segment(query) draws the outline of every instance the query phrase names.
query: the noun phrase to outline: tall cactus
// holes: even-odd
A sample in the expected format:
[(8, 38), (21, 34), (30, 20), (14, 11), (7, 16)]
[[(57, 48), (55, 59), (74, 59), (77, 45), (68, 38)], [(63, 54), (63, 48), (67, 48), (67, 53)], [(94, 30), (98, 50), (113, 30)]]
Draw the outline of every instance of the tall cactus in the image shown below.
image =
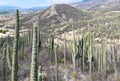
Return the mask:
[(67, 49), (66, 40), (66, 35), (64, 33), (64, 44), (65, 42), (64, 47), (64, 65), (66, 66), (67, 65), (66, 58), (66, 47)]
[(30, 81), (37, 81), (37, 27), (34, 27), (33, 38), (32, 52), (32, 58), (30, 59), (32, 59), (31, 63), (30, 76)]
[(42, 68), (43, 67), (39, 66), (38, 71), (38, 81), (42, 81)]
[(54, 59), (54, 37), (55, 36), (51, 35), (51, 59), (52, 63)]
[(58, 63), (58, 56), (57, 51), (57, 47), (55, 47), (54, 50), (55, 58), (56, 70), (56, 77), (55, 75), (56, 79), (55, 77), (56, 80), (54, 81), (59, 81), (59, 76)]
[(117, 68), (116, 59), (116, 54), (117, 54), (115, 50), (116, 46), (115, 48), (115, 29), (113, 29), (113, 39), (114, 43), (113, 48), (113, 60), (115, 73), (114, 76), (117, 81), (118, 78)]
[(6, 48), (3, 48), (3, 53), (2, 62), (3, 60), (2, 67), (3, 65), (2, 74), (2, 81), (6, 81), (6, 77), (5, 76), (6, 74), (5, 71), (6, 73), (5, 66), (6, 61), (5, 63), (6, 53)]
[(72, 58), (74, 70), (75, 70), (76, 66), (76, 43), (75, 38), (75, 34), (73, 26), (72, 25), (73, 34), (73, 38), (72, 51)]
[(10, 51), (10, 49), (7, 45), (6, 54), (7, 52), (7, 61), (9, 69), (11, 70), (12, 64), (12, 59)]
[(82, 41), (83, 39), (82, 46), (82, 64), (81, 62), (82, 66), (82, 72), (86, 71), (85, 70), (85, 46), (86, 42), (84, 41), (86, 41), (84, 35), (82, 33)]
[(13, 52), (13, 56), (12, 60), (13, 58), (12, 63), (12, 74), (11, 81), (17, 81), (18, 79), (18, 49), (19, 35), (19, 12), (20, 11), (16, 10), (16, 23), (15, 32), (14, 45)]
[(101, 50), (98, 50), (98, 70), (101, 71)]
[(92, 41), (92, 35), (90, 31), (89, 33), (89, 46), (88, 55), (88, 59), (90, 63), (89, 64), (89, 72), (91, 75), (92, 69), (92, 56), (93, 54), (92, 53), (93, 49), (92, 51), (93, 47), (92, 43), (93, 39)]
[(37, 59), (39, 63), (39, 54), (41, 46), (41, 41), (40, 32), (40, 28), (38, 28), (37, 35), (37, 55), (38, 59)]
[(54, 50), (54, 38), (52, 34), (51, 37), (51, 49)]

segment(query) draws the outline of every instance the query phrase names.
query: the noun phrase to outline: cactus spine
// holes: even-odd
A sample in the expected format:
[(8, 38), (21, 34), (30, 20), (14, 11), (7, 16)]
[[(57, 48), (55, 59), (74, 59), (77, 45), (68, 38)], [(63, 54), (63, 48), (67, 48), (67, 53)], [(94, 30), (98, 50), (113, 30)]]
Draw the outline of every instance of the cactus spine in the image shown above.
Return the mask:
[(16, 21), (15, 34), (14, 43), (13, 54), (12, 67), (12, 74), (11, 81), (17, 81), (18, 79), (17, 80), (18, 76), (18, 49), (19, 35), (19, 12), (20, 11), (16, 10)]
[(33, 38), (32, 52), (32, 58), (30, 59), (32, 59), (31, 63), (30, 76), (30, 81), (37, 81), (37, 27), (34, 27)]

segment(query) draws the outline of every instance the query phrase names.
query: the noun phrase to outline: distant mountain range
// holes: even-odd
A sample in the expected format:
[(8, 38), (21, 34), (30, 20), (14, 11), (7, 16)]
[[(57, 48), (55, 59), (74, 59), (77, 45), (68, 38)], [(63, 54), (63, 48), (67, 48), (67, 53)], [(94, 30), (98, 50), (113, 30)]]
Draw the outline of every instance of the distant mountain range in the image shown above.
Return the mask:
[(77, 8), (84, 9), (99, 9), (112, 10), (120, 10), (120, 0), (83, 0), (82, 2), (78, 2), (71, 4), (73, 6)]
[[(84, 0), (82, 1), (70, 4), (71, 5), (77, 8), (84, 9), (98, 9), (113, 10), (120, 10), (120, 6), (119, 3), (120, 5), (120, 0)], [(25, 11), (41, 10), (43, 10), (49, 7), (38, 7), (26, 8), (22, 8), (14, 6), (0, 6), (0, 12), (5, 11), (9, 11), (13, 10), (11, 11), (18, 9), (22, 11), (22, 10)]]
[(37, 7), (27, 8), (23, 8), (12, 6), (0, 6), (0, 14), (4, 14), (15, 13), (15, 10), (18, 9), (22, 12), (33, 12), (37, 10), (43, 10), (47, 8), (48, 7)]
[(0, 6), (0, 10), (12, 10), (19, 9), (23, 9), (18, 7), (12, 6)]
[(48, 7), (33, 7), (29, 8), (26, 8), (26, 10), (43, 10), (47, 8)]
[[(21, 26), (30, 27), (32, 26), (34, 22), (37, 22), (39, 26), (44, 27), (48, 27), (54, 24), (65, 24), (70, 22), (82, 20), (80, 21), (85, 20), (89, 18), (90, 18), (89, 14), (76, 8), (66, 4), (57, 4), (52, 6), (51, 6), (48, 8), (40, 12), (31, 14), (23, 15), (25, 16), (21, 19), (20, 20), (21, 23), (22, 21)], [(14, 27), (14, 24), (11, 25), (11, 22), (15, 20), (10, 20), (8, 23), (8, 20), (5, 22), (9, 24), (6, 25), (6, 27), (10, 28), (8, 27)], [(33, 9), (37, 9), (39, 8), (35, 8)]]
[(19, 9), (20, 10), (39, 10), (37, 9), (41, 10), (46, 8), (48, 7), (36, 7), (26, 8), (22, 8), (14, 6), (0, 6), (0, 10), (6, 11)]
[(107, 0), (83, 0), (82, 2), (78, 2), (71, 4), (73, 6), (77, 8), (84, 9), (89, 9), (100, 4), (105, 2)]

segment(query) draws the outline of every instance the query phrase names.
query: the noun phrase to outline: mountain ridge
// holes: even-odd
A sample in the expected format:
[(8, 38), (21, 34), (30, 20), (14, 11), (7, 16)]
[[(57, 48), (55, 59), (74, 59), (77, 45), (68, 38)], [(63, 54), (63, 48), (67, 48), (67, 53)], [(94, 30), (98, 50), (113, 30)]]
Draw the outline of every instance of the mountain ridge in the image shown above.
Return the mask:
[(0, 6), (0, 10), (10, 10), (21, 9), (21, 8), (14, 6), (9, 6), (5, 5), (7, 6)]
[(77, 8), (84, 9), (109, 9), (113, 6), (117, 7), (116, 6), (118, 7), (119, 5), (120, 7), (119, 3), (120, 5), (120, 0), (84, 0), (81, 2), (79, 2), (71, 4), (73, 6)]
[(56, 4), (52, 6), (51, 6), (45, 10), (43, 11), (39, 14), (33, 18), (29, 21), (28, 20), (29, 24), (31, 22), (35, 22), (40, 21), (38, 22), (42, 24), (38, 24), (43, 26), (47, 24), (48, 25), (55, 24), (59, 24), (64, 22), (64, 23), (72, 21), (76, 20), (75, 21), (80, 19), (83, 20), (81, 19), (86, 19), (88, 16), (89, 15), (84, 12), (76, 8), (66, 4)]
[(37, 7), (24, 8), (19, 7), (15, 6), (9, 6), (5, 5), (7, 6), (0, 6), (0, 10), (4, 11), (15, 10), (17, 9), (22, 10), (42, 10), (48, 8), (46, 7), (41, 7), (37, 6), (39, 7), (35, 6)]

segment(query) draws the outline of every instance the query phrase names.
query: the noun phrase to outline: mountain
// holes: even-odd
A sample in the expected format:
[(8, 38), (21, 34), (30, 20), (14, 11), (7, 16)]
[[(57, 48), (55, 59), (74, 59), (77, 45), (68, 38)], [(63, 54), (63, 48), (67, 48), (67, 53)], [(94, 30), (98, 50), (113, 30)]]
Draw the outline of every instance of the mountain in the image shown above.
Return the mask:
[(113, 9), (118, 10), (120, 7), (119, 3), (120, 5), (120, 0), (84, 0), (81, 2), (79, 2), (71, 4), (73, 6), (77, 8), (86, 9), (102, 9), (111, 10), (115, 10)]
[[(90, 18), (90, 17), (87, 12), (81, 11), (81, 10), (66, 4), (57, 4), (52, 6), (51, 6), (44, 10), (40, 11), (36, 12), (38, 11), (34, 11), (27, 13), (22, 14), (20, 20), (20, 26), (29, 27), (33, 26), (34, 23), (37, 22), (39, 26), (45, 27), (49, 27), (54, 24), (57, 25), (57, 24), (59, 25), (63, 25), (63, 24), (65, 25), (69, 23), (69, 22), (73, 22), (86, 20)], [(7, 19), (3, 21), (5, 23), (7, 24), (2, 24), (3, 28), (5, 26), (7, 28), (14, 28), (14, 23), (15, 19), (13, 17), (11, 21), (11, 19), (7, 20)]]
[(78, 9), (66, 4), (57, 4), (52, 6), (51, 6), (45, 10), (41, 12), (36, 16), (34, 17), (29, 21), (28, 22), (28, 23), (35, 22), (39, 21), (40, 24), (38, 24), (43, 26), (45, 25), (49, 25), (48, 26), (52, 24), (59, 24), (68, 22), (73, 21), (80, 20), (88, 18), (88, 17), (87, 13), (84, 12)]
[(21, 9), (19, 7), (11, 6), (0, 6), (0, 10), (10, 10)]
[(0, 6), (0, 14), (3, 13), (8, 13), (15, 12), (16, 9), (18, 9), (22, 12), (26, 11), (30, 11), (43, 10), (47, 8), (48, 7), (35, 7), (27, 8), (23, 8), (12, 6)]
[(21, 8), (13, 6), (0, 6), (0, 14), (5, 14), (14, 13), (16, 9), (19, 9), (20, 11)]
[(30, 8), (25, 9), (27, 10), (43, 10), (47, 8), (48, 7), (32, 7)]
[(89, 9), (95, 6), (105, 2), (107, 0), (83, 0), (82, 2), (78, 2), (71, 4), (73, 6), (77, 8), (85, 9)]
[(102, 4), (99, 4), (91, 8), (92, 9), (100, 9), (112, 11), (113, 10), (120, 10), (120, 6), (119, 3), (120, 5), (120, 0), (105, 0), (107, 1), (100, 3)]

